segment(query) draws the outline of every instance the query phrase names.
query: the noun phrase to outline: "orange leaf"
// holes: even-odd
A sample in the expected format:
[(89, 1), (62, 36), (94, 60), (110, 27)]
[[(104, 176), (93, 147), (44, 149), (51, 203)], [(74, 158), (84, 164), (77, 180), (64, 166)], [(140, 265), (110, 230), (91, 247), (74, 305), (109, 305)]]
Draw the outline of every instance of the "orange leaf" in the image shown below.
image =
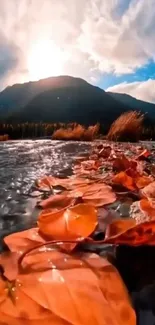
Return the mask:
[(139, 176), (138, 178), (137, 176), (134, 180), (135, 183), (138, 189), (139, 189), (143, 188), (151, 183), (152, 183), (152, 179), (150, 177), (146, 176)]
[(16, 252), (21, 255), (23, 253), (28, 249), (32, 248), (37, 245), (43, 243), (44, 245), (45, 241), (38, 233), (38, 228), (31, 228), (31, 229), (24, 231), (16, 233), (14, 233), (5, 237), (4, 240), (5, 244), (7, 245), (11, 252)]
[(72, 240), (81, 239), (86, 237), (90, 235), (94, 230), (97, 224), (97, 212), (94, 207), (86, 204), (79, 204), (79, 205), (53, 213), (46, 212), (46, 210), (43, 210), (39, 217), (38, 222), (39, 229), (41, 234), (48, 238), (60, 240)]
[(153, 207), (150, 201), (146, 199), (142, 199), (140, 202), (140, 207), (144, 213), (148, 215), (150, 220), (155, 219), (155, 207)]
[(44, 251), (34, 253), (25, 257), (25, 263), (23, 260), (23, 269), (18, 275), (15, 282), (11, 283), (7, 282), (0, 278), (0, 320), (1, 324), (14, 325), (42, 325), (40, 324), (48, 325), (52, 324), (57, 325), (104, 325), (112, 324), (114, 320), (116, 325), (136, 325), (136, 317), (133, 309), (125, 286), (119, 274), (113, 265), (112, 265), (105, 259), (93, 254), (87, 254), (73, 255), (65, 254), (55, 249), (51, 248)]
[(121, 173), (115, 175), (113, 178), (113, 183), (122, 185), (132, 191), (134, 191), (136, 188), (134, 184), (133, 178), (127, 175), (127, 173), (122, 171), (123, 172), (119, 172)]
[(18, 252), (16, 253), (5, 252), (0, 255), (0, 265), (3, 269), (4, 271), (3, 275), (10, 281), (12, 281), (17, 278), (18, 272), (18, 262), (19, 256)]
[(52, 176), (48, 176), (44, 177), (40, 180), (36, 183), (38, 183), (38, 187), (42, 189), (50, 189), (55, 186), (61, 186), (69, 190), (74, 188), (75, 186), (84, 185), (82, 184), (87, 184), (91, 181), (90, 180), (83, 178), (78, 178), (72, 177), (63, 179), (54, 177)]
[(75, 201), (76, 200), (70, 197), (67, 197), (67, 192), (66, 194), (62, 194), (52, 195), (47, 199), (43, 200), (44, 201), (39, 202), (38, 206), (39, 206), (44, 209), (49, 209), (60, 210), (64, 208), (66, 208), (73, 204), (74, 204)]
[(144, 222), (140, 224), (136, 225), (136, 221), (134, 220), (120, 220), (119, 223), (119, 227), (118, 225), (118, 221), (114, 221), (112, 224), (107, 227), (105, 243), (109, 243), (117, 245), (118, 244), (124, 244), (132, 246), (149, 245), (155, 245), (155, 220), (148, 222)]
[(76, 188), (75, 190), (70, 192), (69, 196), (76, 197), (81, 197), (84, 203), (86, 203), (96, 207), (104, 206), (105, 205), (115, 202), (116, 198), (116, 196), (111, 187), (103, 183), (96, 183), (88, 185), (87, 185)]
[(151, 199), (155, 199), (155, 181), (151, 183), (150, 184), (143, 188), (141, 192), (144, 197)]
[(126, 157), (125, 155), (121, 155), (120, 157), (115, 158), (115, 159), (113, 163), (113, 168), (119, 171), (123, 171), (129, 168), (130, 168), (130, 162)]

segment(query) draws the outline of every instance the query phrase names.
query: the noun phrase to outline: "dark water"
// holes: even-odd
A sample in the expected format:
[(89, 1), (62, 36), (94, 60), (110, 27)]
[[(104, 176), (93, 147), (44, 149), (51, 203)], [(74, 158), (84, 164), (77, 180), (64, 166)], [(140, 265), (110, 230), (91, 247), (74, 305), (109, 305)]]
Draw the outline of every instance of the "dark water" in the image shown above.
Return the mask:
[(24, 141), (13, 141), (0, 143), (0, 240), (7, 234), (34, 226), (38, 211), (35, 208), (37, 197), (32, 197), (31, 189), (35, 181), (46, 174), (50, 174), (64, 177), (71, 174), (71, 167), (76, 155), (82, 155), (88, 151), (90, 147), (89, 143), (67, 142), (69, 143), (47, 140), (26, 140)]
[[(35, 207), (37, 199), (37, 193), (35, 193), (35, 198), (31, 190), (35, 180), (47, 174), (50, 174), (64, 177), (72, 173), (71, 169), (75, 156), (86, 154), (90, 148), (90, 144), (86, 143), (70, 142), (67, 143), (48, 140), (28, 140), (26, 141), (15, 141), (0, 143), (0, 250), (2, 250), (2, 238), (6, 235), (13, 232), (26, 229), (35, 225), (38, 212)], [(147, 253), (144, 256), (143, 251), (138, 252), (136, 258), (138, 265), (138, 271), (134, 274), (134, 267), (135, 261), (132, 265), (132, 258), (136, 251), (135, 249), (133, 251), (125, 251), (121, 257), (121, 264), (124, 266), (118, 265), (118, 268), (128, 287), (134, 285), (134, 289), (131, 290), (135, 307), (137, 311), (138, 318), (137, 323), (139, 325), (155, 325), (155, 284), (147, 285), (137, 291), (135, 289), (140, 277), (147, 272), (149, 274), (149, 269), (155, 270), (155, 262), (150, 262), (155, 260), (155, 252), (153, 247), (153, 252)], [(130, 254), (131, 260), (130, 267), (125, 268), (125, 264), (128, 264), (128, 258)], [(137, 261), (140, 255), (142, 257), (143, 263)]]

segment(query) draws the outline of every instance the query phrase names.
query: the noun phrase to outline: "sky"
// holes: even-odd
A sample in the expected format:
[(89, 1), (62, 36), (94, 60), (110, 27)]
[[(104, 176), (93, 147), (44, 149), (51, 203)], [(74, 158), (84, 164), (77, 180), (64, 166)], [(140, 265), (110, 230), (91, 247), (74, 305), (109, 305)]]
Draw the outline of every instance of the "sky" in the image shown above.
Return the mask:
[(115, 92), (126, 93), (140, 99), (155, 103), (155, 0), (6, 0), (0, 2), (0, 90), (4, 89), (8, 85), (64, 74), (83, 78), (89, 82), (106, 90)]

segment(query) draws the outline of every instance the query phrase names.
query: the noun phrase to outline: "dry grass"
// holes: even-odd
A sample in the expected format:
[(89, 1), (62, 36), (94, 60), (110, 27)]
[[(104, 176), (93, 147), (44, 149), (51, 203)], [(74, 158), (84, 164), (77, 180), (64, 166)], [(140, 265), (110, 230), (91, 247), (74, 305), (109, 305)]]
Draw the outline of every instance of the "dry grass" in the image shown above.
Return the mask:
[(73, 128), (69, 127), (65, 129), (66, 128), (61, 128), (55, 131), (52, 136), (52, 139), (57, 140), (70, 140), (81, 141), (79, 140), (88, 141), (92, 141), (95, 137), (97, 134), (99, 130), (99, 124), (93, 125), (95, 126), (90, 126), (87, 128), (84, 127), (84, 126), (77, 124), (79, 125), (74, 126)]
[(131, 111), (129, 112), (123, 113), (112, 125), (108, 133), (107, 138), (108, 140), (112, 140), (117, 141), (115, 140), (122, 141), (138, 141), (139, 137), (140, 138), (142, 131), (142, 126), (144, 117), (145, 116), (140, 113), (135, 111)]
[(6, 134), (2, 135), (0, 135), (0, 141), (5, 141), (9, 140), (9, 136)]

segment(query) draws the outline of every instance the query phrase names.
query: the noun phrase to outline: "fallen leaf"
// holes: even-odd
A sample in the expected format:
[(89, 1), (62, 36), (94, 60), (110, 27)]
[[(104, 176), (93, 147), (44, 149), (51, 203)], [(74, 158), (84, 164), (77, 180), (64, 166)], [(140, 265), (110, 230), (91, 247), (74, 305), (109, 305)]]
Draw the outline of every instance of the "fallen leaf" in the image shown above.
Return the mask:
[(84, 203), (86, 203), (96, 207), (99, 207), (115, 202), (116, 198), (116, 196), (111, 187), (103, 183), (98, 183), (100, 182), (96, 183), (79, 187), (69, 193), (69, 196), (74, 197), (81, 197)]
[(45, 242), (45, 240), (40, 236), (38, 232), (38, 228), (31, 228), (31, 229), (15, 233), (12, 234), (5, 237), (4, 240), (5, 243), (11, 252), (16, 252), (21, 255), (22, 254), (28, 249), (33, 248), (33, 247), (38, 245), (39, 244), (44, 244)]
[(74, 177), (66, 178), (60, 179), (62, 178), (58, 178), (51, 176), (48, 176), (44, 177), (37, 182), (39, 188), (43, 189), (47, 189), (49, 190), (53, 187), (57, 186), (61, 186), (68, 190), (70, 190), (74, 188), (79, 185), (87, 184), (91, 181), (89, 179), (83, 178)]
[(74, 204), (75, 203), (75, 199), (70, 197), (67, 197), (67, 193), (62, 193), (64, 194), (59, 194), (50, 196), (48, 199), (42, 200), (42, 201), (38, 203), (38, 207), (39, 206), (44, 209), (52, 209), (56, 211), (56, 210), (60, 210), (64, 208), (66, 208)]
[(87, 204), (80, 204), (73, 207), (67, 208), (54, 213), (48, 212), (44, 209), (39, 216), (38, 220), (38, 224), (40, 232), (46, 238), (50, 239), (65, 240), (79, 240), (84, 238), (90, 235), (94, 230), (97, 224), (97, 212), (95, 208)]
[(105, 243), (113, 244), (118, 245), (127, 245), (131, 246), (150, 245), (155, 245), (155, 220), (148, 222), (144, 222), (140, 224), (136, 225), (136, 221), (131, 219), (132, 220), (125, 220), (115, 221), (113, 222), (109, 225), (108, 226), (106, 230), (106, 236), (104, 242)]
[(149, 177), (147, 176), (139, 176), (135, 178), (134, 181), (138, 189), (141, 189), (145, 187), (151, 183), (152, 183), (153, 180)]
[(118, 171), (124, 171), (129, 168), (130, 168), (130, 162), (126, 157), (125, 155), (121, 155), (120, 157), (115, 158), (113, 164), (113, 168)]
[(143, 212), (145, 212), (145, 213), (148, 217), (148, 219), (149, 221), (155, 219), (155, 207), (152, 207), (154, 206), (150, 203), (152, 202), (146, 199), (142, 199), (141, 201), (140, 199), (139, 205), (140, 203), (140, 207)]
[(121, 173), (115, 175), (112, 180), (113, 182), (113, 183), (122, 185), (132, 191), (134, 191), (136, 188), (132, 177), (128, 176), (127, 173), (122, 171), (123, 172), (119, 172)]
[(155, 199), (155, 181), (151, 183), (145, 187), (141, 190), (141, 195), (142, 193), (143, 197), (145, 197), (149, 199)]
[(22, 324), (27, 325), (47, 325), (51, 324), (58, 325), (86, 325), (90, 324), (95, 325), (136, 325), (136, 316), (131, 304), (127, 290), (119, 274), (113, 265), (112, 265), (105, 259), (93, 254), (87, 254), (73, 255), (65, 254), (53, 248), (34, 253), (25, 257), (25, 261), (22, 262), (22, 268), (14, 282), (7, 281), (0, 277), (0, 320), (1, 324), (14, 325), (18, 325)]

